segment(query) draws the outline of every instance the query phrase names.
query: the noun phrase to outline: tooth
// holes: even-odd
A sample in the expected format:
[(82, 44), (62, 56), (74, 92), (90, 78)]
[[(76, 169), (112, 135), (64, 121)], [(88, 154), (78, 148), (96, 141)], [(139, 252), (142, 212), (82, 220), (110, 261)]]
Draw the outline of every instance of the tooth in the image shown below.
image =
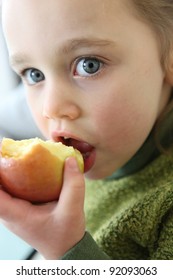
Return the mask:
[(65, 141), (67, 139), (70, 139), (70, 137), (64, 137)]

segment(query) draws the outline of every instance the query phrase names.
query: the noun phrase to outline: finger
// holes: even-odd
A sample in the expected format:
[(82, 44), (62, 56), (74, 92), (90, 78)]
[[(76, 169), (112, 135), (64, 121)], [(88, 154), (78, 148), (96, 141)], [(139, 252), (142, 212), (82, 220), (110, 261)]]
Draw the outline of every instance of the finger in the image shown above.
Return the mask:
[(10, 195), (1, 189), (0, 190), (0, 218), (5, 220), (8, 221), (14, 220), (16, 219), (23, 218), (29, 207), (29, 203), (20, 199), (15, 198)]
[(69, 211), (67, 212), (75, 210), (79, 211), (83, 210), (84, 205), (85, 187), (85, 183), (83, 174), (80, 172), (76, 159), (72, 157), (71, 157), (66, 160), (65, 164), (64, 173), (64, 178), (63, 185), (59, 200), (59, 206), (60, 208), (62, 203), (64, 210)]

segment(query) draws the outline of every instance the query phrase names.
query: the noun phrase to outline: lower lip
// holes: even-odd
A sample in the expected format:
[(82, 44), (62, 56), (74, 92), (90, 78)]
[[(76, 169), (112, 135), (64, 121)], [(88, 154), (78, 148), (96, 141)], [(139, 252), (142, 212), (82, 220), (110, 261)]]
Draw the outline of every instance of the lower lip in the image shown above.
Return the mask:
[(90, 153), (88, 157), (85, 159), (84, 160), (84, 173), (88, 172), (93, 166), (95, 162), (96, 156), (96, 151), (93, 149)]

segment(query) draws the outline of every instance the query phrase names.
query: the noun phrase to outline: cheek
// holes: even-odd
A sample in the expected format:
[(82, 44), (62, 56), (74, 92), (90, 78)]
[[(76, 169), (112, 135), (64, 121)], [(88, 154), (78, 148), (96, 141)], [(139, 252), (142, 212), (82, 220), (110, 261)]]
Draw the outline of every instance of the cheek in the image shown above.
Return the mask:
[(139, 69), (139, 71), (130, 72), (130, 74), (125, 72), (118, 76), (116, 80), (114, 79), (102, 87), (100, 97), (100, 101), (92, 112), (96, 130), (100, 140), (108, 147), (111, 145), (116, 145), (116, 149), (120, 149), (124, 146), (130, 150), (137, 148), (143, 143), (150, 132), (158, 116), (160, 109), (160, 107), (163, 102), (162, 98), (163, 94), (163, 80), (162, 73), (159, 69), (155, 76), (151, 75), (151, 70), (146, 71)]
[(48, 128), (48, 120), (43, 116), (42, 111), (42, 102), (40, 98), (35, 98), (33, 94), (27, 94), (27, 101), (31, 111), (33, 117), (36, 124), (44, 136), (47, 138), (49, 137)]
[(103, 105), (93, 113), (93, 119), (95, 119), (95, 129), (96, 129), (99, 141), (101, 144), (103, 149), (106, 149), (110, 154), (115, 151), (117, 156), (120, 153), (122, 157), (123, 151), (126, 155), (130, 154), (135, 153), (137, 149), (141, 146), (147, 137), (154, 124), (156, 117), (152, 111), (148, 110), (148, 105), (146, 106), (142, 102), (140, 106), (139, 100), (135, 99), (130, 99), (122, 97), (117, 97), (111, 101), (104, 102), (104, 107)]
[[(137, 112), (133, 112), (129, 107), (122, 102), (122, 103), (109, 105), (109, 107), (102, 108), (102, 112), (100, 115), (99, 112), (95, 114), (95, 119), (97, 119), (98, 120), (97, 125), (103, 138), (105, 139), (105, 144), (109, 146), (113, 141), (117, 145), (121, 144), (123, 138), (123, 142), (127, 139), (134, 129), (135, 125), (135, 121), (137, 118), (138, 113)], [(138, 118), (139, 120), (139, 115)]]

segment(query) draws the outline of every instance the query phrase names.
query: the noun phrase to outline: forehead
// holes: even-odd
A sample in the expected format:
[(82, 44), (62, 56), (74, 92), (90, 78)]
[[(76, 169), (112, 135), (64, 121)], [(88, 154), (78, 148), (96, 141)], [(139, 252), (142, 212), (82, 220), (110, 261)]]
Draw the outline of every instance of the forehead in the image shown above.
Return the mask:
[(59, 24), (64, 23), (64, 19), (70, 21), (74, 25), (79, 24), (79, 20), (81, 20), (80, 24), (84, 21), (89, 23), (93, 23), (100, 19), (105, 22), (112, 19), (112, 15), (113, 17), (117, 16), (117, 13), (121, 13), (127, 5), (128, 1), (126, 0), (63, 0), (21, 0), (7, 0), (3, 2), (3, 12), (5, 20), (10, 20), (14, 22), (14, 18), (16, 23), (19, 21), (27, 20), (28, 18), (32, 18), (37, 19), (40, 24), (46, 24), (48, 21), (54, 23), (59, 22)]
[(125, 25), (131, 10), (132, 10), (132, 6), (127, 4), (132, 0), (59, 0), (7, 0), (3, 2), (3, 22), (4, 30), (9, 32), (14, 28), (19, 31), (28, 32), (37, 32), (40, 37), (43, 33), (47, 35), (50, 33), (50, 27), (53, 29), (56, 25), (57, 32), (61, 30), (61, 35), (65, 32), (77, 30), (92, 32), (96, 27), (96, 31), (100, 31), (104, 32), (106, 26), (108, 33), (111, 28), (115, 29), (119, 25)]
[[(134, 15), (132, 6), (128, 4), (132, 1), (130, 0), (48, 0), (3, 0), (3, 26), (8, 48), (9, 48), (10, 55), (14, 53), (33, 53), (39, 54), (43, 48), (44, 51), (53, 52), (66, 43), (71, 42), (77, 38), (91, 39), (95, 38), (115, 42), (119, 41), (123, 45), (127, 45), (128, 41), (132, 41), (132, 36), (136, 41), (135, 37), (139, 36), (139, 20)], [(146, 26), (140, 25), (141, 30), (140, 33), (146, 33)]]
[[(47, 40), (52, 39), (64, 39), (67, 34), (68, 40), (76, 32), (78, 36), (80, 36), (87, 32), (91, 36), (95, 36), (95, 33), (101, 32), (103, 35), (105, 31), (109, 37), (109, 30), (115, 27), (115, 22), (116, 20), (116, 25), (123, 20), (124, 16), (123, 15), (125, 10), (123, 4), (124, 0), (72, 0), (8, 0), (3, 2), (3, 25), (5, 33), (7, 33), (7, 37), (10, 37), (10, 40), (16, 40), (18, 34), (24, 34), (26, 41), (31, 35), (33, 40), (37, 41), (37, 37)], [(55, 31), (57, 35), (57, 38), (55, 38)], [(120, 16), (118, 17), (122, 13), (122, 20)], [(109, 20), (107, 19), (109, 14)], [(108, 24), (109, 28), (106, 28)]]

